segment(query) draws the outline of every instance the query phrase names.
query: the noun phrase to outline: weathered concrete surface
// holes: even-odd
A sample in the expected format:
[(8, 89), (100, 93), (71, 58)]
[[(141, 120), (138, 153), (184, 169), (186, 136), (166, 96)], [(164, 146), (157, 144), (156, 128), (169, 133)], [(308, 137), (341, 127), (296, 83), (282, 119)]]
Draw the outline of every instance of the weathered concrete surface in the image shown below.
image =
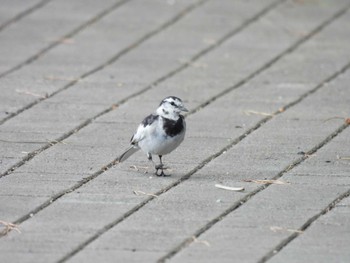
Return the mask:
[(32, 12), (34, 12), (41, 7), (49, 2), (51, 0), (30, 0), (26, 1), (18, 0), (2, 0), (1, 2), (2, 6), (0, 10), (0, 30), (2, 30), (11, 24), (18, 21), (19, 20)]
[[(34, 62), (0, 80), (11, 88), (22, 82), (38, 79), (53, 69), (66, 78), (79, 76), (94, 66), (106, 62), (126, 46), (132, 47), (113, 63), (62, 90), (69, 80), (57, 80), (50, 93), (60, 91), (8, 120), (0, 126), (1, 138), (1, 172), (5, 171), (15, 163), (19, 165), (0, 179), (0, 220), (19, 223), (20, 234), (14, 231), (0, 239), (0, 253), (5, 262), (55, 262), (59, 261), (82, 262), (108, 261), (151, 262), (168, 258), (172, 261), (185, 262), (213, 261), (224, 262), (240, 261), (251, 262), (270, 259), (270, 251), (277, 251), (271, 260), (277, 262), (317, 261), (331, 240), (335, 240), (326, 259), (346, 262), (350, 258), (345, 246), (337, 246), (350, 240), (346, 233), (340, 234), (340, 228), (325, 237), (316, 234), (323, 229), (326, 217), (348, 229), (348, 220), (336, 210), (348, 199), (343, 200), (327, 214), (327, 205), (350, 189), (348, 157), (349, 128), (330, 138), (348, 115), (349, 49), (349, 1), (284, 1), (251, 1), (163, 2), (131, 1), (80, 32), (72, 45), (59, 45)], [(177, 95), (183, 98), (190, 109), (195, 110), (187, 119), (188, 131), (186, 140), (178, 150), (164, 158), (172, 170), (172, 177), (154, 178), (150, 165), (143, 154), (137, 154), (126, 163), (105, 171), (105, 167), (126, 147), (132, 133), (141, 119), (158, 105), (160, 99), (168, 95)], [(242, 180), (280, 177), (290, 184), (270, 186), (266, 189), (257, 184)], [(279, 245), (312, 218), (316, 218), (313, 224), (279, 251)], [(245, 187), (245, 192), (237, 193), (215, 188), (215, 183)], [(106, 29), (111, 24), (125, 31), (114, 35)], [(24, 107), (34, 99), (13, 101), (16, 107)], [(88, 47), (99, 48), (101, 56), (90, 55)], [(306, 152), (315, 148), (315, 154), (305, 159), (299, 152)], [(135, 190), (157, 194), (158, 197), (133, 194)], [(30, 152), (36, 156), (24, 163), (17, 163)], [(136, 41), (152, 30), (158, 30), (145, 41)], [(128, 18), (136, 10), (143, 15), (138, 18)], [(118, 36), (122, 37), (120, 46), (112, 47)], [(63, 60), (62, 52), (68, 52), (71, 61)], [(312, 247), (311, 251), (302, 250), (305, 244)], [(175, 16), (176, 21), (163, 28)], [(325, 215), (314, 217), (324, 209)], [(112, 104), (124, 102), (112, 109)], [(50, 88), (43, 82), (41, 88)], [(5, 102), (10, 96), (0, 98)], [(143, 174), (147, 165), (149, 173)], [(53, 141), (62, 138), (62, 143)], [(42, 152), (33, 153), (42, 147)]]
[[(42, 55), (32, 63), (4, 77), (1, 83), (4, 99), (0, 109), (1, 115), (0, 117), (5, 119), (9, 115), (13, 114), (24, 109), (33, 103), (63, 89), (97, 68), (108, 62), (112, 57), (121, 53), (123, 54), (133, 47), (144, 38), (153, 31), (161, 29), (164, 24), (171, 21), (175, 16), (179, 15), (187, 9), (192, 4), (199, 2), (198, 0), (184, 1), (179, 2), (174, 8), (170, 8), (164, 1), (149, 1), (131, 1), (116, 8), (106, 15), (88, 26), (88, 27), (74, 35), (71, 39)], [(74, 1), (91, 9), (97, 11), (90, 5), (86, 5), (86, 2)], [(152, 19), (157, 15), (157, 11), (159, 15), (157, 19)], [(101, 3), (94, 2), (101, 8)], [(112, 3), (119, 3), (120, 1), (114, 1)], [(83, 10), (84, 14), (88, 13)]]
[(0, 74), (1, 74), (16, 66), (27, 59), (38, 53), (45, 48), (51, 43), (60, 40), (69, 44), (69, 39), (60, 39), (77, 28), (82, 24), (95, 17), (103, 10), (111, 6), (116, 0), (106, 0), (98, 2), (94, 1), (74, 1), (62, 0), (60, 1), (52, 1), (14, 23), (9, 27), (1, 32), (0, 37), (1, 41), (0, 52)]

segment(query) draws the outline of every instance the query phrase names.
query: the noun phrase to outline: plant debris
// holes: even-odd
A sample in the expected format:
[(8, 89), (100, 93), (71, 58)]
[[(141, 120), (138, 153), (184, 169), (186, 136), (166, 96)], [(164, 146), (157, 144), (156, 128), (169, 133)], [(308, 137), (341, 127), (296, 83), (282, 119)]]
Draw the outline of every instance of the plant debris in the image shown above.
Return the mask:
[(296, 154), (300, 155), (304, 155), (303, 156), (308, 158), (313, 156), (316, 155), (315, 153), (311, 154), (308, 153), (303, 151), (301, 151)]
[(289, 182), (285, 182), (280, 180), (267, 180), (269, 179), (262, 180), (246, 179), (242, 181), (247, 182), (251, 182), (261, 184), (280, 184), (278, 185), (290, 184)]
[(4, 236), (8, 234), (10, 231), (14, 230), (18, 232), (19, 233), (21, 233), (16, 224), (11, 223), (0, 220), (0, 225), (3, 225), (4, 227), (4, 229), (0, 231), (0, 236)]
[(16, 89), (16, 92), (22, 94), (30, 95), (36, 97), (40, 97), (38, 98), (44, 99), (48, 97), (48, 94), (47, 93), (44, 95), (39, 94), (31, 92), (32, 91), (24, 90), (20, 90)]
[(247, 115), (257, 114), (256, 115), (268, 116), (271, 117), (275, 115), (273, 114), (272, 114), (264, 112), (260, 112), (252, 110), (248, 110), (243, 112)]
[(346, 124), (350, 124), (350, 118), (346, 118), (339, 116), (333, 116), (335, 117), (331, 117), (324, 120), (323, 122), (325, 122), (336, 119), (343, 119), (344, 120)]
[(47, 139), (46, 140), (52, 147), (54, 144), (58, 144), (58, 143), (62, 144), (67, 145), (67, 143), (63, 141), (53, 140), (55, 139), (51, 140)]
[(139, 166), (139, 167), (135, 165), (131, 165), (130, 168), (133, 169), (138, 172), (141, 170), (139, 169), (144, 169), (144, 174), (147, 174), (148, 172), (149, 167), (147, 166)]
[(209, 242), (205, 240), (199, 240), (194, 236), (192, 236), (192, 239), (194, 243), (198, 243), (203, 244), (208, 247), (210, 247), (211, 246)]
[(75, 42), (75, 40), (71, 38), (62, 38), (57, 41), (58, 43), (67, 44), (74, 44)]
[(158, 198), (158, 195), (153, 194), (144, 192), (143, 191), (135, 190), (134, 189), (133, 193), (138, 196), (140, 195), (144, 195), (151, 196), (157, 198)]
[(303, 233), (303, 231), (295, 229), (289, 229), (276, 226), (271, 226), (270, 229), (271, 231), (276, 232), (286, 231), (289, 232), (301, 234)]
[(215, 187), (226, 190), (235, 191), (244, 191), (244, 188), (242, 187), (231, 187), (219, 184), (215, 184)]
[(340, 160), (350, 160), (350, 156), (342, 157), (338, 155), (337, 154), (337, 159)]

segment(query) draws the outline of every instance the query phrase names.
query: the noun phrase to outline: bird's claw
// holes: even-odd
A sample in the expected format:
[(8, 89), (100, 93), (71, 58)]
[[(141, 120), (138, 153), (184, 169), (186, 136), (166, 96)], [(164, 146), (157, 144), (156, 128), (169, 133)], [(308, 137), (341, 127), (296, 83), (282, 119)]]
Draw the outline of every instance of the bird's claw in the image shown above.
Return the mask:
[[(164, 173), (164, 171), (166, 168), (165, 169), (163, 165), (158, 165), (154, 168), (156, 169), (155, 175), (159, 176), (163, 176), (164, 177), (168, 176), (168, 175)], [(160, 174), (159, 172), (160, 170)]]

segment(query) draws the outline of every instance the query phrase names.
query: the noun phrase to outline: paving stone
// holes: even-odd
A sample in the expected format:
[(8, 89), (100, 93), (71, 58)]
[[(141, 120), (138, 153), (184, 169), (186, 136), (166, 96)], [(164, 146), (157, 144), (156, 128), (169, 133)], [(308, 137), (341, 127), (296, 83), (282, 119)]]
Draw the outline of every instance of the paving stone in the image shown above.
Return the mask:
[(37, 53), (50, 44), (50, 42), (56, 41), (83, 23), (94, 17), (103, 10), (112, 5), (113, 0), (106, 0), (98, 3), (94, 1), (73, 1), (52, 1), (40, 8), (35, 12), (23, 18), (17, 22), (12, 24), (10, 29), (2, 31), (0, 35), (2, 44), (0, 50), (1, 60), (0, 65), (0, 72), (2, 73), (16, 66), (20, 63)]
[(5, 24), (6, 26), (8, 22), (13, 19), (20, 14), (26, 11), (40, 3), (44, 1), (40, 0), (29, 0), (24, 2), (20, 0), (3, 0), (1, 4), (2, 4), (2, 7), (0, 11), (0, 28), (2, 28)]
[[(299, 262), (306, 258), (310, 262), (345, 262), (349, 261), (350, 257), (347, 247), (349, 232), (349, 198), (346, 198), (336, 205), (335, 208), (319, 218), (301, 235), (278, 253), (269, 261), (276, 262)], [(323, 149), (322, 154), (318, 154), (317, 158), (321, 166), (312, 165), (316, 158), (311, 158), (304, 165), (299, 167), (289, 177), (295, 178), (299, 181), (301, 175), (303, 181), (308, 180), (313, 184), (317, 186), (320, 182), (324, 183), (324, 188), (328, 189), (330, 184), (338, 186), (338, 190), (342, 186), (349, 190), (348, 184), (349, 180), (348, 178), (349, 162), (345, 160), (338, 160), (327, 165), (323, 165), (323, 160), (335, 158), (335, 154), (345, 149), (338, 146), (347, 142), (350, 135), (348, 131), (342, 134)]]

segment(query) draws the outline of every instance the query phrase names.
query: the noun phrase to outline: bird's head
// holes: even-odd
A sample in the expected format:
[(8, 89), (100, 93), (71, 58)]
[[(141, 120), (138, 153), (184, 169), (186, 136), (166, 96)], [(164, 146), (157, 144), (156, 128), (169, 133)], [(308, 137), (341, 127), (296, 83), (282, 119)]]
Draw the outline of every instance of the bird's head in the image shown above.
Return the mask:
[(181, 112), (187, 112), (189, 111), (185, 108), (181, 99), (177, 97), (173, 96), (169, 96), (162, 100), (157, 110), (157, 114), (163, 117), (176, 120), (178, 119)]

